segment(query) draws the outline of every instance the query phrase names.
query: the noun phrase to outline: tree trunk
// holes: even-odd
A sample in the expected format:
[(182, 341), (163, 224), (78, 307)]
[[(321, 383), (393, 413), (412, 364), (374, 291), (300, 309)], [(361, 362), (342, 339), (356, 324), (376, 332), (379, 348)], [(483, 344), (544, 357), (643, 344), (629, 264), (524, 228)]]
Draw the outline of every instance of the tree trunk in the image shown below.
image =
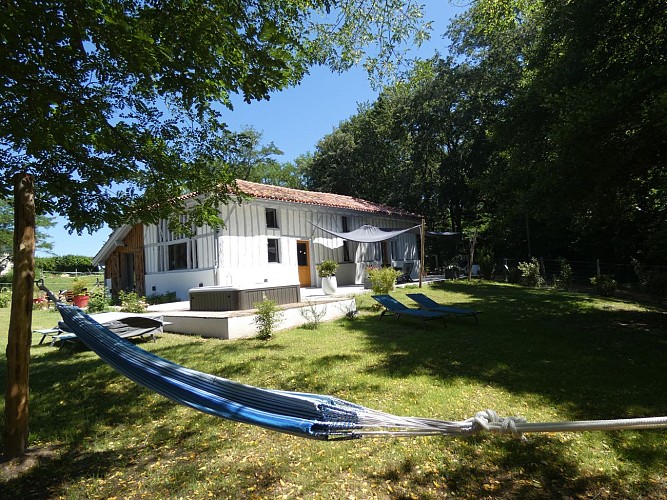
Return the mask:
[(7, 369), (5, 403), (4, 455), (7, 460), (25, 454), (28, 444), (29, 388), (29, 373), (32, 315), (32, 302), (34, 281), (35, 219), (34, 190), (34, 178), (26, 173), (15, 176), (14, 225), (13, 255), (14, 261), (13, 288), (10, 320), (6, 353), (7, 359)]

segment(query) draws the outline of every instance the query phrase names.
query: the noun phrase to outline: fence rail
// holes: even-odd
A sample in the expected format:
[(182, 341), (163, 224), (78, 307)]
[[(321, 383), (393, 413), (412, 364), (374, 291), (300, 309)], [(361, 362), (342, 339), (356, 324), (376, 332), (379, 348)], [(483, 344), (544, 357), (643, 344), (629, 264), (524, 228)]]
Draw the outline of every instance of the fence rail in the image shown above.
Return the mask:
[[(571, 269), (571, 284), (590, 286), (592, 277), (607, 275), (613, 277), (619, 284), (629, 286), (639, 286), (641, 281), (637, 267), (633, 264), (612, 263), (599, 260), (593, 261), (566, 261)], [(558, 278), (561, 271), (561, 261), (554, 259), (538, 258), (542, 276), (548, 285), (553, 285)], [(641, 271), (645, 273), (667, 274), (667, 266), (642, 266)], [(520, 262), (524, 262), (529, 259), (504, 259), (504, 274), (516, 267)]]
[[(46, 286), (53, 291), (65, 290), (69, 288), (72, 281), (75, 278), (83, 279), (89, 283), (93, 284), (97, 283), (104, 284), (104, 272), (53, 272), (40, 270), (36, 272), (36, 280), (43, 279)], [(3, 281), (4, 277), (0, 276), (0, 291), (12, 291), (12, 283)]]

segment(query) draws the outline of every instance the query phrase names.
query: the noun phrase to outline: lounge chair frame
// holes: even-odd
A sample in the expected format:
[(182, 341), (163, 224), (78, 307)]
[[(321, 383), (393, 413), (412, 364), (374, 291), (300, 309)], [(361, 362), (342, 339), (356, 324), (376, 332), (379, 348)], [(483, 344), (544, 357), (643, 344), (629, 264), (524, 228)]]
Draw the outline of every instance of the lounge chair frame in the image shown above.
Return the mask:
[(386, 315), (396, 315), (398, 320), (402, 315), (416, 317), (425, 321), (437, 319), (442, 319), (444, 324), (446, 325), (444, 320), (448, 315), (447, 313), (409, 308), (395, 298), (388, 295), (372, 295), (372, 298), (382, 305), (384, 308), (380, 316), (380, 320)]
[(480, 312), (476, 310), (446, 306), (438, 303), (426, 295), (421, 293), (408, 293), (407, 296), (418, 304), (424, 311), (440, 312), (459, 317), (474, 317), (477, 323), (479, 321), (478, 316)]

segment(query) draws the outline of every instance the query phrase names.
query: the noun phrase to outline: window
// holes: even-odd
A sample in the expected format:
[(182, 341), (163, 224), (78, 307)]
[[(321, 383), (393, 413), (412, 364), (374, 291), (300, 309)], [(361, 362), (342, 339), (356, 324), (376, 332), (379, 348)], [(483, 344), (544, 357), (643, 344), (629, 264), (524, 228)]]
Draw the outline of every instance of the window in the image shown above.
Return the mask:
[(348, 219), (346, 216), (342, 216), (342, 232), (349, 232), (348, 225)]
[(265, 209), (266, 219), (266, 224), (267, 228), (278, 228), (278, 222), (277, 209), (267, 208)]
[(269, 238), (268, 241), (268, 262), (273, 262), (277, 263), (280, 262), (279, 249), (279, 239)]
[(168, 246), (168, 255), (169, 259), (168, 264), (168, 270), (188, 269), (187, 254), (187, 242), (182, 243), (173, 244)]

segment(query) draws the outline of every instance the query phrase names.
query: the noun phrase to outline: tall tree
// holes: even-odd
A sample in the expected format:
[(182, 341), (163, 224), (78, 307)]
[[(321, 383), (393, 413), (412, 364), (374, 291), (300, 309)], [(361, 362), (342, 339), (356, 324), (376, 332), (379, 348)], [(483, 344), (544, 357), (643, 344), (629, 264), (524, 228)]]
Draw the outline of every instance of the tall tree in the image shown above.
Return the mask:
[[(28, 379), (30, 324), (31, 281), (34, 277), (34, 214), (58, 214), (68, 218), (68, 228), (78, 231), (137, 221), (154, 222), (161, 218), (170, 219), (173, 229), (186, 231), (191, 223), (220, 225), (217, 208), (230, 195), (226, 186), (234, 182), (231, 170), (216, 164), (230, 143), (218, 104), (231, 108), (230, 96), (240, 92), (248, 102), (269, 97), (270, 92), (298, 83), (312, 64), (326, 64), (339, 71), (364, 60), (370, 70), (382, 74), (404, 43), (421, 41), (426, 35), (420, 8), (411, 0), (206, 0), (79, 0), (8, 0), (4, 4), (0, 27), (0, 198), (15, 189), (15, 290), (9, 336), (6, 403), (5, 456), (20, 456), (27, 447)], [(189, 190), (210, 194), (190, 201), (178, 196)], [(189, 215), (188, 227), (179, 224), (179, 214)]]
[(662, 1), (584, 0), (577, 2), (528, 2), (524, 0), (478, 0), (455, 25), (456, 47), (474, 64), (493, 74), (515, 75), (513, 89), (503, 108), (493, 137), (496, 151), (487, 181), (488, 194), (497, 207), (497, 222), (512, 234), (506, 240), (518, 240), (528, 224), (539, 252), (604, 258), (626, 261), (632, 256), (664, 263), (665, 231), (666, 133), (665, 109), (667, 86), (665, 75), (667, 46), (667, 19)]

